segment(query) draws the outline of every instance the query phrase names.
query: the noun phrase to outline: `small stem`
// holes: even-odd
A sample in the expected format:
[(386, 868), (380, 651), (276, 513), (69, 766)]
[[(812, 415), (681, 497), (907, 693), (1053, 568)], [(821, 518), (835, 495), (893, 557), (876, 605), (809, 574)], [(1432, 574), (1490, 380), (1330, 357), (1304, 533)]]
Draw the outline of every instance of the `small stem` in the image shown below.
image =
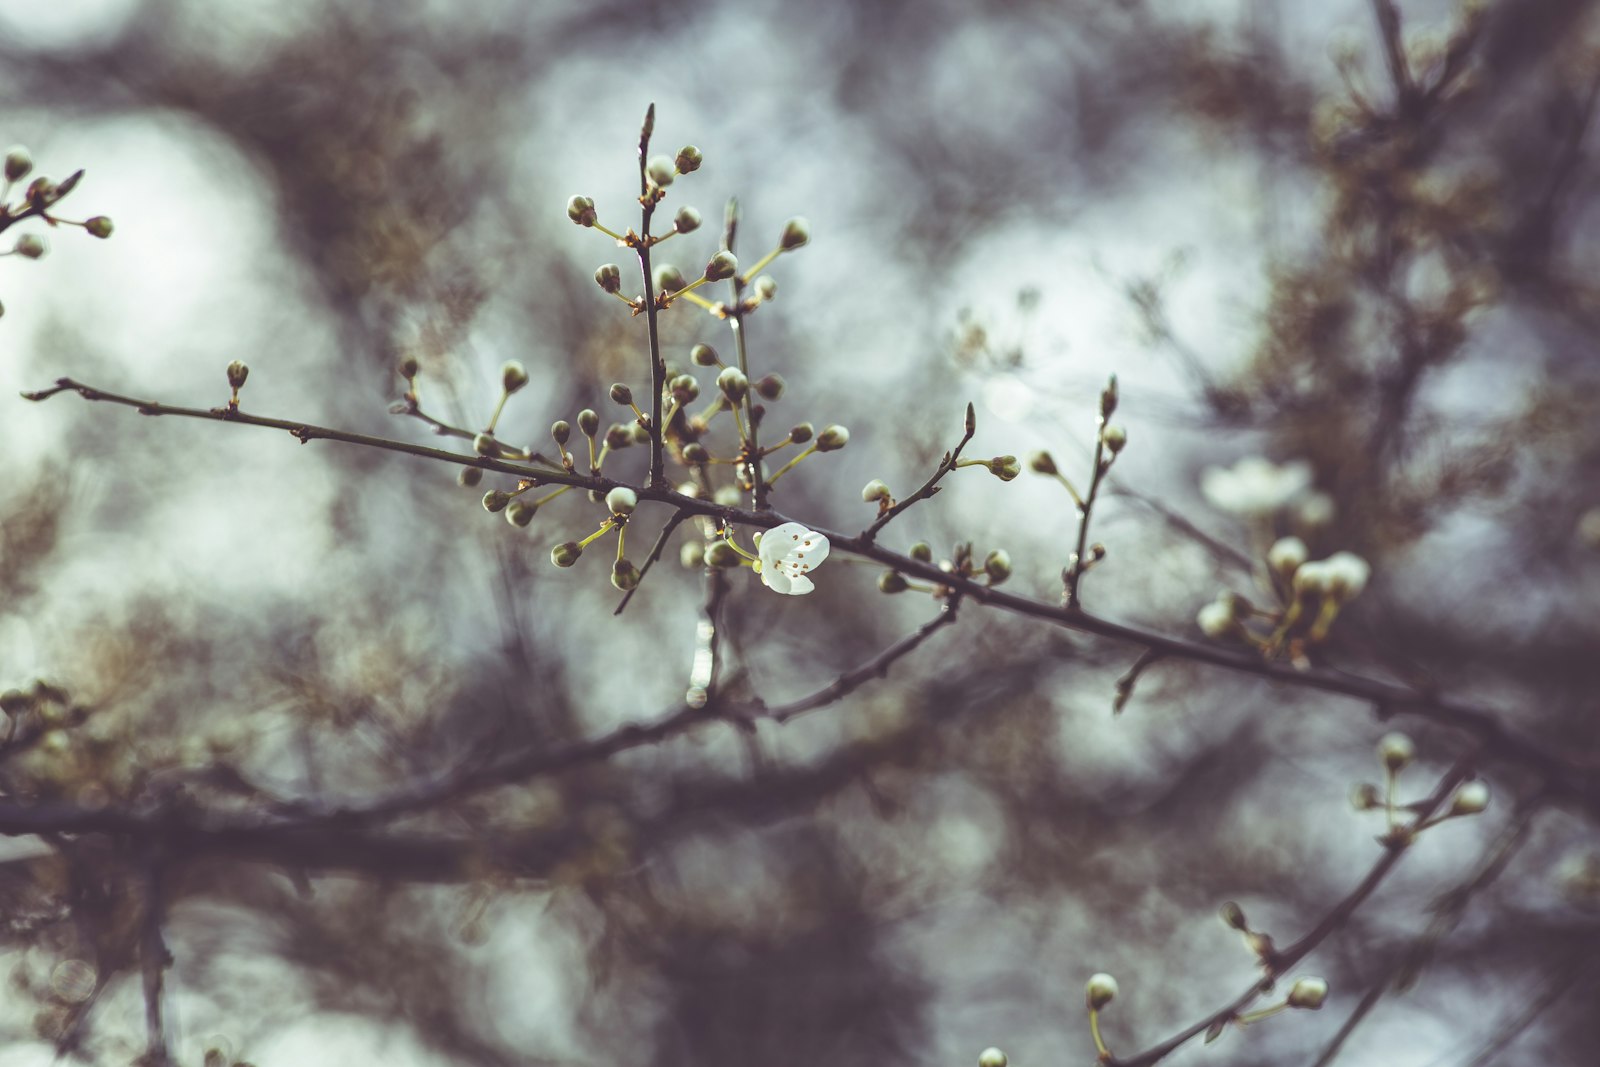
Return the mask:
[(755, 264), (746, 270), (739, 279), (741, 288), (746, 285), (764, 268), (779, 256), (783, 250), (781, 245), (775, 248)]
[(503, 410), (505, 405), (509, 397), (509, 392), (503, 389), (485, 432), (492, 435)]
[[(661, 416), (665, 377), (665, 366), (661, 352), (656, 305), (648, 240), (640, 240), (637, 246), (638, 258), (643, 279), (652, 387), (653, 419), (649, 428), (649, 455), (647, 483), (650, 488), (659, 489), (665, 486)], [(654, 103), (649, 106), (640, 137), (638, 159), (640, 181), (641, 233), (648, 235), (657, 200), (650, 187), (647, 170), (650, 137), (654, 124)]]
[(769, 486), (773, 485), (787, 472), (810, 455), (817, 451), (814, 445), (809, 447), (794, 457), (767, 480)]
[(587, 548), (593, 542), (611, 530), (615, 524), (614, 520), (608, 518), (595, 532), (583, 540), (579, 542), (579, 549)]
[(1103, 1060), (1108, 1059), (1111, 1054), (1102, 1037), (1099, 1026), (1099, 1010), (1091, 1009), (1088, 1015), (1091, 1032), (1098, 1056)]

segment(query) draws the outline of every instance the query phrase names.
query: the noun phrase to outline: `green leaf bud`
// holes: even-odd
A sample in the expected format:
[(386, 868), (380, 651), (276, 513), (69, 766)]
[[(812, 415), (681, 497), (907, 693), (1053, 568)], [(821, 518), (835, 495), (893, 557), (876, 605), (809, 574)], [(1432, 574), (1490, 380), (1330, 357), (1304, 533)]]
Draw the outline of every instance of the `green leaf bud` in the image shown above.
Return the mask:
[(1116, 375), (1112, 375), (1100, 398), (1100, 414), (1103, 419), (1108, 419), (1116, 411), (1119, 401), (1119, 393)]
[(37, 260), (46, 254), (47, 248), (43, 239), (36, 234), (25, 234), (16, 241), (13, 249), (14, 253), (29, 259)]
[(491, 433), (477, 433), (473, 439), (473, 447), (476, 454), (486, 457), (497, 457), (500, 453), (500, 445)]
[(658, 155), (651, 158), (647, 163), (646, 172), (650, 180), (659, 187), (665, 187), (670, 185), (674, 179), (676, 172), (675, 164), (672, 158), (664, 155)]
[(685, 205), (676, 212), (674, 219), (674, 230), (680, 234), (686, 234), (696, 231), (702, 224), (702, 216), (695, 208)]
[(576, 541), (567, 541), (552, 548), (550, 555), (552, 563), (558, 567), (565, 568), (573, 566), (580, 557), (583, 551), (582, 547)]
[(818, 436), (816, 440), (816, 447), (819, 452), (828, 452), (841, 449), (847, 445), (849, 440), (849, 431), (845, 426), (835, 424), (827, 427)]
[(775, 401), (781, 398), (786, 389), (786, 382), (780, 375), (773, 373), (763, 377), (756, 382), (754, 386), (759, 396), (768, 401)]
[(716, 253), (708, 262), (703, 275), (712, 282), (728, 279), (735, 275), (738, 270), (738, 260), (731, 252), (724, 250)]
[(408, 381), (414, 380), (421, 369), (417, 357), (408, 355), (402, 358), (397, 365), (397, 371), (401, 377)]
[(564, 446), (570, 438), (571, 430), (571, 426), (566, 420), (559, 420), (552, 424), (551, 430), (552, 436), (558, 445)]
[(113, 221), (107, 216), (95, 216), (85, 221), (85, 229), (90, 235), (99, 239), (108, 239), (114, 231)]
[(1031, 454), (1029, 460), (1029, 466), (1031, 470), (1037, 473), (1049, 476), (1058, 474), (1059, 470), (1053, 458), (1049, 452), (1040, 450)]
[(899, 573), (892, 570), (886, 570), (878, 577), (877, 586), (882, 593), (893, 595), (904, 592), (908, 587), (908, 581)]
[(608, 293), (619, 293), (621, 286), (621, 274), (619, 265), (608, 262), (595, 270), (594, 279), (598, 286)]
[(1012, 574), (1012, 564), (1008, 553), (1002, 549), (997, 549), (990, 552), (986, 558), (984, 565), (984, 572), (988, 576), (991, 585), (998, 585), (1007, 580)]
[(670, 295), (686, 288), (688, 283), (681, 271), (676, 267), (670, 264), (664, 264), (654, 270), (654, 278), (656, 287), (660, 292)]
[(586, 408), (579, 412), (577, 419), (578, 427), (584, 435), (591, 438), (595, 437), (599, 429), (599, 417), (593, 409)]
[(537, 510), (537, 505), (530, 501), (516, 500), (505, 509), (505, 515), (508, 521), (515, 526), (524, 528), (531, 524)]
[(1233, 901), (1227, 901), (1221, 906), (1220, 913), (1223, 922), (1230, 928), (1241, 931), (1248, 931), (1248, 926), (1245, 915), (1239, 905)]
[(920, 562), (931, 562), (933, 557), (931, 547), (926, 542), (919, 542), (912, 545), (909, 550), (908, 554), (911, 558)]
[(506, 508), (512, 499), (510, 493), (497, 489), (486, 492), (482, 499), (482, 506), (491, 513), (498, 513)]
[(610, 399), (615, 403), (621, 406), (632, 406), (633, 398), (630, 388), (621, 383), (615, 383), (610, 388)]
[(501, 369), (503, 390), (508, 394), (512, 394), (518, 391), (528, 383), (529, 377), (523, 364), (519, 361), (513, 360), (504, 363)]
[(592, 227), (598, 218), (592, 198), (576, 195), (569, 199), (567, 207), (567, 213), (569, 217), (575, 224), (585, 227)]
[(804, 246), (809, 242), (810, 236), (809, 222), (801, 216), (787, 220), (780, 237), (780, 248), (784, 251), (792, 251)]
[(680, 149), (674, 161), (674, 166), (679, 173), (687, 175), (699, 169), (703, 161), (703, 156), (700, 150), (695, 145), (687, 145)]
[(480, 467), (461, 467), (457, 477), (458, 482), (461, 486), (470, 488), (478, 486), (482, 480), (484, 472)]

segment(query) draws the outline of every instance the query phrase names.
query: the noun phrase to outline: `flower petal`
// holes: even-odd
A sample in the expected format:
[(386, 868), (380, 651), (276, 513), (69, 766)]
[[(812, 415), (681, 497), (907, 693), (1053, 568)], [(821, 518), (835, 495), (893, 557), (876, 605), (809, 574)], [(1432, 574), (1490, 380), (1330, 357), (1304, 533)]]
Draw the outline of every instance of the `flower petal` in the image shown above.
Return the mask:
[(783, 591), (793, 595), (801, 595), (811, 592), (815, 587), (814, 581), (803, 575), (800, 575), (793, 578), (788, 589)]
[(761, 573), (761, 579), (766, 586), (780, 593), (790, 593), (792, 584), (791, 577), (778, 566), (764, 567)]

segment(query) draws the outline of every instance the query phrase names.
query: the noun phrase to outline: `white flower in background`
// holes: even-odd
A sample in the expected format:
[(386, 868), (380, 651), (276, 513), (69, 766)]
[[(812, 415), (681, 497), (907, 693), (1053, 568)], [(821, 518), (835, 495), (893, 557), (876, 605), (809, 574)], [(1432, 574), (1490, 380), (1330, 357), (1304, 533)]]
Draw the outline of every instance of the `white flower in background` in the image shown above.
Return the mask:
[(798, 596), (814, 590), (814, 582), (805, 575), (825, 561), (829, 551), (829, 540), (825, 537), (793, 521), (773, 528), (758, 536), (757, 544), (759, 557), (757, 568), (765, 585), (780, 593)]
[(1270, 549), (1267, 557), (1269, 566), (1275, 571), (1287, 577), (1292, 577), (1296, 570), (1307, 561), (1309, 553), (1305, 542), (1298, 537), (1291, 536), (1280, 539)]
[(1347, 601), (1359, 595), (1364, 589), (1370, 577), (1371, 567), (1363, 558), (1348, 551), (1339, 551), (1323, 561), (1326, 571), (1327, 591), (1331, 596)]
[(1279, 466), (1262, 457), (1243, 457), (1231, 468), (1208, 468), (1202, 472), (1200, 484), (1202, 493), (1212, 505), (1224, 511), (1250, 516), (1269, 514), (1290, 503), (1310, 489), (1313, 477), (1311, 465), (1306, 460), (1298, 460)]

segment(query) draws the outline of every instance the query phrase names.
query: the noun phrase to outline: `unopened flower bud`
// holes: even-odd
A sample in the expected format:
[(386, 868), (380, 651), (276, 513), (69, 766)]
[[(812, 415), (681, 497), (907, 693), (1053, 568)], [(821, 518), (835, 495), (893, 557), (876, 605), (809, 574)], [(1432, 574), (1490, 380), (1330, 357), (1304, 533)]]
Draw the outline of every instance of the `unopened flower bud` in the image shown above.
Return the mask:
[(633, 443), (633, 437), (629, 426), (614, 424), (607, 429), (604, 442), (607, 447), (614, 451), (630, 447)]
[(503, 390), (508, 394), (515, 393), (525, 386), (529, 379), (526, 369), (520, 361), (512, 360), (504, 363), (501, 369)]
[(1411, 763), (1415, 755), (1414, 744), (1408, 736), (1396, 731), (1382, 736), (1378, 746), (1378, 752), (1381, 764), (1391, 772), (1398, 772)]
[(1362, 782), (1355, 785), (1351, 790), (1350, 801), (1353, 809), (1357, 811), (1366, 811), (1379, 809), (1385, 806), (1381, 791), (1375, 784)]
[(40, 176), (29, 183), (24, 196), (31, 207), (42, 208), (50, 206), (58, 197), (58, 191), (56, 186), (48, 177)]
[(780, 375), (773, 373), (765, 376), (758, 380), (754, 386), (759, 396), (768, 401), (775, 401), (781, 398), (786, 389), (786, 382)]
[(664, 155), (658, 155), (650, 159), (647, 164), (646, 172), (650, 180), (658, 186), (665, 187), (671, 184), (674, 179), (676, 171), (673, 159)]
[(42, 238), (34, 234), (26, 234), (19, 238), (14, 245), (13, 252), (26, 258), (37, 260), (46, 253), (46, 244)]
[(997, 549), (990, 552), (984, 562), (984, 573), (988, 576), (991, 585), (999, 585), (1012, 575), (1012, 564), (1008, 553), (1002, 549)]
[(628, 426), (628, 432), (630, 433), (633, 443), (642, 445), (650, 443), (650, 433), (646, 426), (636, 421)]
[(512, 525), (525, 528), (531, 523), (537, 510), (537, 505), (528, 501), (516, 500), (505, 509), (506, 518)]
[(10, 149), (5, 156), (4, 172), (7, 181), (15, 182), (20, 180), (31, 172), (33, 164), (31, 155), (25, 147), (17, 146)]
[(555, 546), (551, 551), (551, 561), (555, 566), (565, 568), (573, 566), (582, 554), (583, 550), (579, 543), (572, 541), (568, 541)]
[(683, 447), (682, 456), (685, 461), (692, 464), (702, 464), (710, 461), (710, 455), (704, 446), (698, 443), (691, 443)]
[(1328, 984), (1320, 977), (1306, 977), (1300, 979), (1293, 985), (1287, 998), (1287, 1005), (1292, 1008), (1311, 1010), (1318, 1010), (1324, 1005), (1328, 992)]
[(101, 239), (108, 239), (114, 231), (114, 222), (107, 216), (96, 216), (85, 221), (84, 228), (91, 236)]
[(775, 279), (768, 275), (762, 275), (755, 280), (754, 289), (757, 296), (762, 302), (768, 302), (775, 299), (778, 287)]
[(1011, 455), (993, 457), (988, 464), (988, 469), (997, 477), (1003, 481), (1009, 482), (1019, 476), (1021, 468), (1016, 457)]
[(706, 367), (720, 364), (720, 358), (712, 346), (701, 343), (693, 346), (690, 353), (692, 362), (696, 365)]
[(716, 253), (708, 262), (703, 275), (712, 282), (728, 279), (738, 272), (738, 260), (731, 252), (724, 250)]
[(978, 1061), (978, 1067), (1007, 1067), (1008, 1060), (1004, 1052), (996, 1047), (991, 1047), (981, 1052)]
[(908, 581), (899, 573), (892, 570), (886, 570), (878, 578), (877, 585), (880, 591), (886, 594), (897, 594), (905, 591), (908, 587)]
[(748, 393), (749, 385), (748, 379), (745, 374), (736, 367), (730, 366), (724, 368), (718, 376), (717, 385), (723, 394), (734, 404), (740, 404)]
[(1324, 561), (1327, 571), (1327, 590), (1330, 595), (1345, 601), (1352, 599), (1361, 593), (1369, 581), (1371, 570), (1370, 565), (1359, 556), (1346, 550), (1335, 553)]
[(1102, 431), (1101, 438), (1106, 449), (1114, 456), (1120, 453), (1127, 444), (1127, 433), (1121, 426), (1108, 426)]
[(565, 445), (570, 438), (571, 430), (571, 425), (564, 420), (559, 420), (552, 424), (551, 430), (552, 436), (558, 445)]
[(614, 515), (631, 515), (636, 508), (638, 500), (637, 495), (634, 490), (624, 486), (618, 486), (611, 489), (606, 495), (605, 502), (607, 509)]
[(608, 293), (619, 293), (621, 286), (621, 275), (620, 268), (617, 264), (607, 263), (595, 270), (594, 279), (598, 286)]
[(1119, 399), (1118, 384), (1114, 374), (1110, 379), (1108, 384), (1101, 394), (1100, 403), (1100, 413), (1103, 419), (1108, 419), (1117, 409)]
[(486, 492), (482, 499), (484, 509), (492, 513), (498, 513), (506, 508), (512, 499), (510, 493), (497, 489)]
[(621, 383), (615, 383), (610, 388), (610, 399), (615, 403), (621, 406), (632, 406), (633, 398), (630, 388)]
[(1275, 542), (1269, 550), (1267, 560), (1270, 567), (1273, 571), (1285, 577), (1292, 577), (1298, 569), (1308, 558), (1308, 550), (1303, 540), (1297, 537), (1283, 537)]
[(820, 452), (827, 452), (841, 449), (847, 445), (849, 440), (849, 431), (845, 426), (835, 424), (827, 427), (817, 436), (815, 448)]
[(408, 381), (414, 380), (420, 369), (419, 360), (414, 356), (406, 356), (401, 359), (397, 366), (397, 371), (401, 377)]
[(461, 486), (469, 488), (476, 487), (481, 483), (483, 476), (482, 468), (472, 467), (462, 467), (458, 474), (457, 480)]
[(586, 227), (594, 226), (597, 218), (594, 202), (590, 197), (575, 195), (568, 200), (567, 213), (569, 217), (575, 224)]
[(248, 377), (249, 369), (247, 365), (241, 361), (232, 361), (226, 369), (227, 380), (231, 389), (237, 391), (243, 387)]
[(614, 587), (621, 591), (629, 591), (638, 585), (640, 578), (640, 573), (637, 567), (629, 560), (622, 558), (614, 562), (611, 575), (611, 581)]
[(790, 443), (802, 444), (808, 441), (813, 437), (814, 431), (812, 424), (808, 423), (800, 423), (791, 429), (789, 436)]
[(717, 488), (713, 495), (713, 502), (719, 506), (731, 508), (740, 506), (742, 496), (740, 488), (734, 485), (725, 485)]
[(710, 566), (721, 568), (730, 568), (737, 567), (742, 563), (742, 558), (734, 548), (725, 541), (718, 540), (714, 542), (705, 549), (705, 560)]
[(674, 218), (674, 228), (677, 233), (686, 234), (693, 232), (701, 226), (702, 222), (701, 214), (691, 206), (684, 206), (679, 209)]
[(703, 161), (702, 152), (695, 145), (685, 145), (678, 153), (674, 161), (675, 169), (682, 174), (689, 174), (699, 169)]
[(655, 283), (658, 291), (669, 295), (685, 288), (688, 283), (681, 271), (676, 266), (665, 264), (656, 269), (654, 275)]
[(1205, 605), (1197, 614), (1196, 621), (1202, 633), (1211, 638), (1219, 638), (1229, 635), (1235, 630), (1237, 623), (1232, 605), (1227, 601), (1219, 598)]
[(1240, 906), (1235, 901), (1227, 901), (1221, 906), (1220, 915), (1224, 924), (1235, 930), (1244, 931), (1248, 929), (1246, 918)]
[(580, 411), (577, 417), (577, 423), (580, 431), (586, 436), (591, 438), (595, 437), (599, 429), (599, 417), (594, 410), (586, 408)]
[(1455, 816), (1468, 816), (1478, 814), (1485, 810), (1489, 802), (1489, 790), (1485, 782), (1475, 780), (1463, 784), (1456, 792), (1449, 813)]
[(690, 402), (699, 396), (700, 388), (697, 381), (692, 375), (684, 374), (674, 377), (668, 384), (669, 390), (675, 400), (682, 404)]
[(919, 542), (912, 545), (907, 554), (913, 559), (922, 562), (931, 562), (932, 558), (932, 553), (931, 546), (924, 542)]
[(1114, 977), (1105, 973), (1096, 973), (1089, 980), (1086, 986), (1086, 1002), (1089, 1010), (1098, 1011), (1110, 1003), (1118, 993), (1118, 986)]
[(810, 230), (808, 221), (801, 216), (788, 220), (781, 233), (779, 245), (783, 251), (791, 251), (802, 247), (808, 243), (810, 238)]
[(705, 548), (704, 543), (694, 540), (684, 542), (680, 549), (680, 564), (686, 569), (694, 569), (703, 565), (705, 561)]
[(882, 500), (886, 501), (892, 498), (891, 491), (885, 482), (880, 479), (873, 479), (866, 484), (862, 491), (862, 498), (864, 502), (872, 502)]
[(500, 446), (491, 433), (477, 433), (473, 439), (473, 447), (476, 454), (486, 457), (497, 457), (500, 453)]
[(1058, 468), (1053, 458), (1049, 452), (1040, 450), (1031, 454), (1029, 461), (1029, 468), (1035, 472), (1046, 475), (1054, 475), (1058, 474)]

